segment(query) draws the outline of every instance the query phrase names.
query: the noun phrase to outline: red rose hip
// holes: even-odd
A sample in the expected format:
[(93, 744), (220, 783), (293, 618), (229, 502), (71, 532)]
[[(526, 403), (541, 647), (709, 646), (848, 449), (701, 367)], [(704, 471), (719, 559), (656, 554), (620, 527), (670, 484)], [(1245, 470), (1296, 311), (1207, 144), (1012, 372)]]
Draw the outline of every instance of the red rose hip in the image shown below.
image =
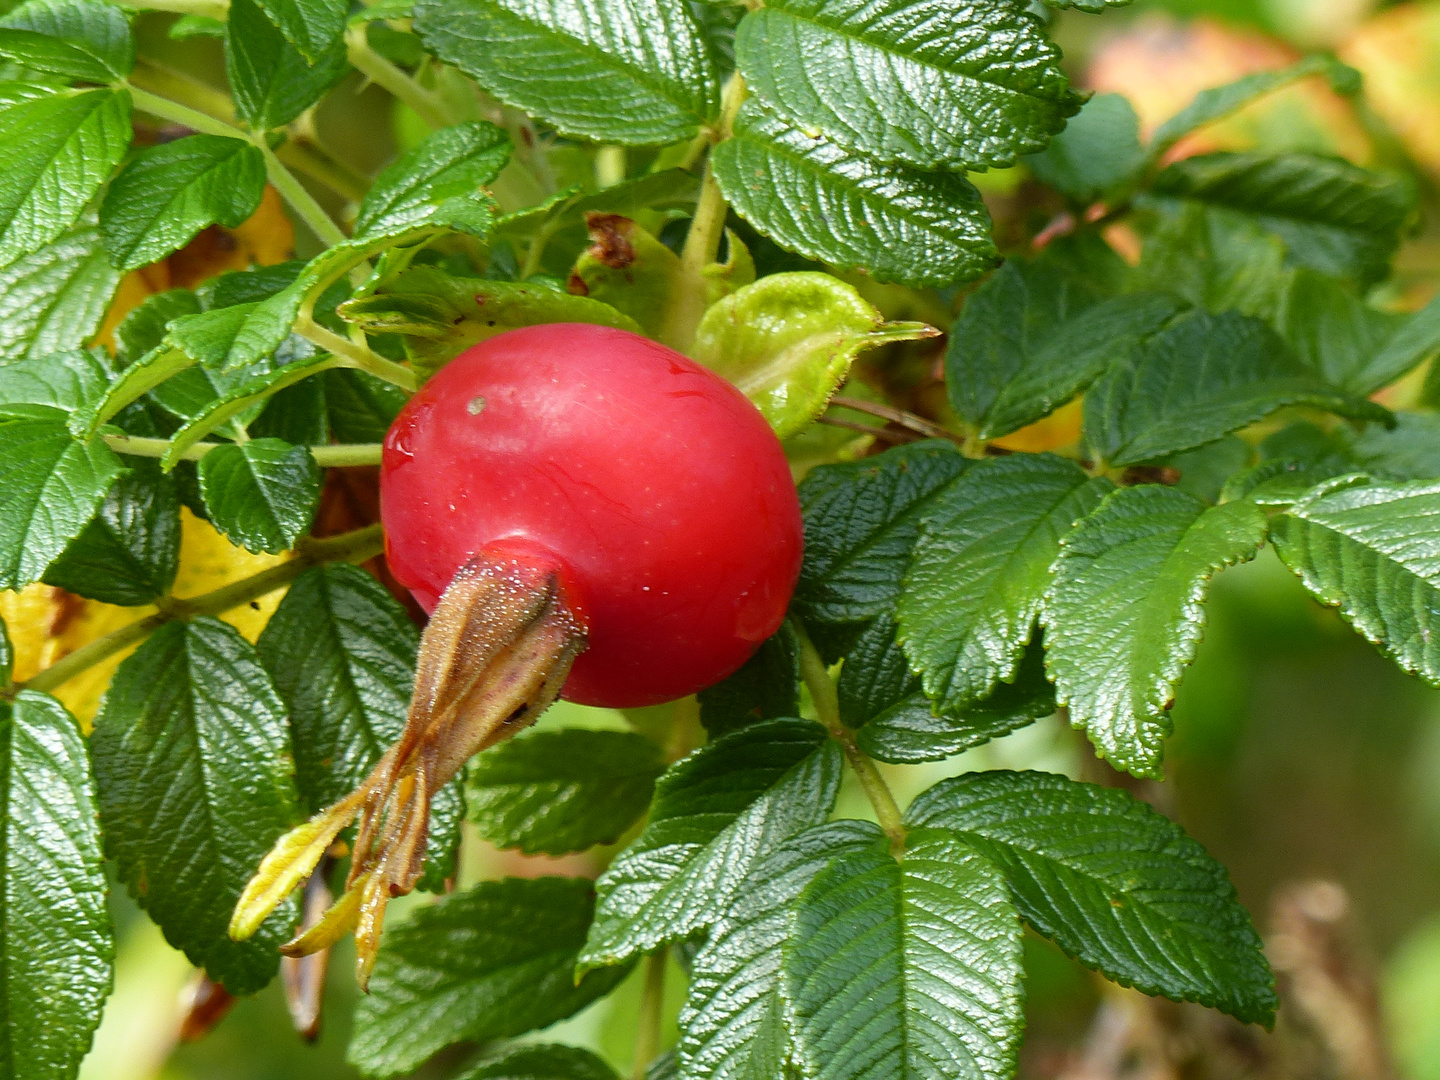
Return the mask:
[(489, 544), (523, 541), (534, 558), (554, 557), (562, 581), (588, 626), (588, 646), (575, 661), (562, 696), (584, 704), (627, 707), (667, 701), (702, 689), (736, 670), (781, 623), (798, 575), (803, 543), (796, 491), (780, 445), (756, 407), (723, 378), (666, 347), (623, 330), (583, 324), (554, 324), (509, 331), (472, 348), (439, 371), (401, 412), (387, 437), (381, 475), (381, 507), (391, 571), (431, 611), (459, 566)]

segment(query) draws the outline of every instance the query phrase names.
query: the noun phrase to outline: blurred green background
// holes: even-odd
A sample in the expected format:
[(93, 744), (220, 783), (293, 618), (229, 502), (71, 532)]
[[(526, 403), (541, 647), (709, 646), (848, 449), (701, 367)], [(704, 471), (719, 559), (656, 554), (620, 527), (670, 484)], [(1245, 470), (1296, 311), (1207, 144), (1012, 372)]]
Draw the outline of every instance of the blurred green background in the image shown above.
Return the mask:
[[(1270, 934), (1277, 898), (1296, 884), (1322, 879), (1339, 885), (1349, 899), (1345, 961), (1361, 1000), (1376, 986), (1384, 1040), (1401, 1076), (1440, 1080), (1440, 694), (1408, 678), (1307, 596), (1269, 553), (1217, 579), (1205, 644), (1177, 699), (1166, 786), (1141, 792), (1174, 815), (1227, 866), (1263, 933)], [(1402, 140), (1433, 205), (1440, 170), (1440, 5), (1352, 0), (1141, 0), (1132, 7), (1100, 17), (1065, 14), (1055, 26), (1075, 79), (1083, 87), (1127, 93), (1148, 125), (1176, 110), (1194, 91), (1257, 67), (1277, 66), (1297, 49), (1332, 48), (1354, 64), (1378, 56), (1372, 107)], [(358, 1075), (343, 1061), (355, 991), (347, 954), (331, 964), (322, 1038), (307, 1046), (292, 1033), (279, 985), (238, 1004), (205, 1040), (176, 1046), (181, 995), (194, 973), (118, 889), (113, 896), (120, 943), (116, 987), (82, 1080), (324, 1080)], [(1085, 1047), (1096, 1041), (1096, 1010), (1116, 993), (1038, 941), (1030, 951), (1030, 1036), (1021, 1066), (1026, 1077), (1083, 1076)], [(1097, 766), (1080, 739), (1056, 719), (940, 766), (890, 770), (898, 793), (906, 798), (944, 775), (979, 767), (1036, 767), (1093, 777)], [(1255, 138), (1367, 157), (1371, 127), (1301, 93), (1213, 134), (1214, 145), (1233, 148)], [(389, 116), (389, 98), (352, 83), (323, 104), (315, 121), (327, 141), (358, 167), (372, 169), (385, 162), (404, 119)], [(594, 1047), (622, 1070), (631, 1068), (628, 1029), (640, 993), (634, 977), (617, 994), (540, 1036)], [(1433, 226), (1403, 253), (1396, 295), (1419, 303), (1433, 293), (1440, 268)], [(211, 78), (220, 68), (218, 42), (202, 39), (170, 44), (163, 36), (174, 16), (142, 15), (140, 31), (188, 69)], [(519, 860), (470, 843), (460, 884), (500, 873), (549, 873), (556, 864)], [(541, 723), (620, 725), (617, 714), (560, 706)], [(1017, 175), (984, 181), (1002, 226)], [(456, 1061), (436, 1061), (420, 1075), (449, 1076)], [(863, 800), (851, 792), (843, 809), (863, 815)], [(392, 904), (393, 920), (426, 897)], [(670, 978), (672, 1018), (683, 980)], [(583, 861), (569, 860), (560, 872), (583, 872)]]

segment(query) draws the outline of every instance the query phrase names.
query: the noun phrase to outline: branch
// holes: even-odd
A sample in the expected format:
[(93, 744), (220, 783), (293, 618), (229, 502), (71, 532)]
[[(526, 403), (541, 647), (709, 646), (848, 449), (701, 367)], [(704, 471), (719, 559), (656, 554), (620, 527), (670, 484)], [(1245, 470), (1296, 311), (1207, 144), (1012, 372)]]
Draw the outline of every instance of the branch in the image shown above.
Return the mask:
[(447, 126), (452, 122), (440, 98), (423, 87), (398, 67), (377, 53), (369, 46), (364, 27), (357, 26), (347, 30), (345, 36), (349, 62), (371, 81), (382, 87), (419, 115), (426, 124), (435, 129)]
[(928, 437), (939, 438), (963, 445), (964, 438), (935, 423), (917, 415), (891, 406), (838, 395), (830, 400), (830, 406), (845, 408), (879, 417)]
[[(323, 468), (334, 467), (373, 466), (380, 464), (383, 447), (378, 444), (343, 444), (319, 445), (308, 447), (317, 465)], [(104, 435), (104, 440), (111, 449), (119, 453), (140, 457), (157, 458), (165, 456), (171, 445), (170, 440), (122, 435)], [(214, 448), (227, 444), (211, 442), (197, 442), (180, 454), (180, 460), (197, 461)]]
[(419, 381), (414, 371), (381, 356), (365, 346), (359, 345), (333, 332), (302, 315), (295, 325), (295, 332), (343, 361), (345, 366), (364, 371), (413, 394), (419, 387)]

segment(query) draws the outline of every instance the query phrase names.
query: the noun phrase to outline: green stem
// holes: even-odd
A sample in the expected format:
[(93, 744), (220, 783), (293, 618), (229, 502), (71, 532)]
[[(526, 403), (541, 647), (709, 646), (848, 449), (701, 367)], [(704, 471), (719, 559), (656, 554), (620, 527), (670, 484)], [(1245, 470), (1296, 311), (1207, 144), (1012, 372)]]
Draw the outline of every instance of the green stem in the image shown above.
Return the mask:
[(381, 525), (376, 524), (331, 538), (320, 540), (304, 537), (297, 545), (293, 558), (261, 572), (208, 593), (188, 599), (164, 598), (158, 612), (86, 644), (24, 682), (8, 688), (7, 697), (24, 688), (50, 692), (78, 674), (133, 644), (140, 642), (168, 622), (218, 614), (256, 599), (288, 584), (312, 567), (332, 562), (362, 563), (384, 551)]
[[(714, 176), (713, 161), (707, 161), (698, 202), (680, 257), (680, 272), (659, 335), (661, 341), (680, 351), (688, 350), (705, 309), (708, 291), (704, 271), (716, 258), (723, 233), (728, 206)], [(727, 81), (722, 98), (722, 110), (719, 122), (710, 133), (711, 142), (716, 143), (729, 137), (735, 116), (746, 96), (746, 85), (738, 70)]]
[(809, 691), (820, 722), (840, 745), (875, 812), (880, 826), (890, 839), (892, 851), (897, 854), (903, 851), (906, 835), (902, 815), (894, 796), (873, 760), (857, 746), (852, 731), (841, 721), (836, 686), (823, 660), (800, 621), (792, 617), (791, 621), (800, 643), (800, 665), (802, 677)]
[(594, 169), (597, 186), (602, 189), (614, 186), (624, 181), (626, 177), (627, 167), (626, 148), (621, 145), (604, 145), (597, 151), (594, 163)]
[(345, 33), (349, 63), (373, 82), (382, 87), (419, 115), (426, 124), (435, 129), (447, 126), (452, 122), (440, 98), (423, 87), (399, 68), (370, 48), (364, 27), (353, 27)]
[(412, 393), (419, 389), (419, 381), (414, 371), (378, 355), (367, 347), (359, 345), (329, 330), (310, 319), (302, 316), (294, 327), (296, 333), (345, 362), (344, 366), (364, 371)]
[(639, 1009), (632, 1075), (632, 1080), (645, 1080), (649, 1064), (659, 1054), (668, 948), (663, 947), (647, 958), (645, 980)]
[[(323, 468), (334, 467), (373, 466), (380, 464), (383, 446), (378, 444), (341, 444), (313, 446), (309, 448), (318, 466)], [(118, 453), (139, 457), (158, 458), (165, 456), (171, 444), (169, 440), (164, 439), (117, 435), (104, 435), (104, 440), (109, 447)], [(224, 443), (198, 442), (186, 449), (180, 456), (181, 460), (197, 460)]]
[(132, 83), (129, 87), (135, 109), (184, 126), (198, 132), (255, 142), (250, 135), (234, 125), (195, 109), (142, 89)]

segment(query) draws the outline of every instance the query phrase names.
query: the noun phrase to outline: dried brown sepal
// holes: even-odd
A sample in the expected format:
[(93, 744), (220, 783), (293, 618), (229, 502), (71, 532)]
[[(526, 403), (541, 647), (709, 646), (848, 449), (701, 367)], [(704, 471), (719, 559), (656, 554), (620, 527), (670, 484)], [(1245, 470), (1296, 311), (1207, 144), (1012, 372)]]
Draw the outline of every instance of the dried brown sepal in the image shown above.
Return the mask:
[(211, 979), (205, 972), (199, 971), (182, 993), (182, 1005), (183, 1013), (178, 1034), (178, 1041), (185, 1043), (198, 1041), (206, 1037), (228, 1013), (237, 1001), (222, 985)]
[(285, 896), (311, 872), (339, 832), (356, 816), (360, 817), (346, 891), (323, 917), (283, 948), (286, 955), (299, 956), (323, 949), (352, 929), (357, 940), (357, 977), (363, 988), (375, 963), (387, 900), (411, 891), (421, 874), (426, 847), (431, 797), (476, 753), (527, 727), (555, 700), (586, 640), (586, 627), (567, 600), (557, 568), (514, 555), (481, 552), (461, 567), (444, 593), (422, 636), (415, 687), (405, 730), (356, 791), (280, 839), (247, 885), (232, 917), (231, 937), (248, 938)]
[[(307, 1042), (316, 1042), (320, 1033), (324, 987), (328, 968), (329, 948), (322, 948), (302, 957), (284, 957), (281, 962), (281, 976), (288, 1009), (294, 1029)], [(305, 886), (301, 926), (302, 936), (319, 923), (333, 903), (333, 896), (326, 879), (334, 865), (333, 858), (326, 858), (311, 875)]]

